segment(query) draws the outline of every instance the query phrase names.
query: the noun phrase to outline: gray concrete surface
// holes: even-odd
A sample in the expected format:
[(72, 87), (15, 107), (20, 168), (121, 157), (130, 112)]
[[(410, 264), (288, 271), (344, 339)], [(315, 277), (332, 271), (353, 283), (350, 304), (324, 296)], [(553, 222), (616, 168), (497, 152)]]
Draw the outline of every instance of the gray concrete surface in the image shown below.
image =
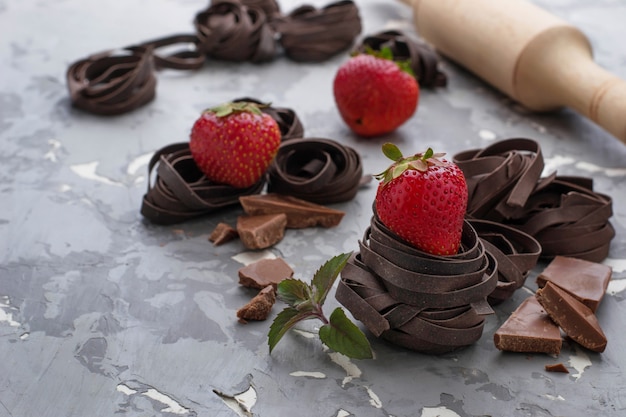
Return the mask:
[[(70, 108), (64, 73), (70, 63), (89, 54), (170, 33), (193, 31), (192, 18), (207, 3), (193, 0), (131, 0), (105, 3), (89, 0), (22, 1), (0, 0), (0, 417), (89, 416), (397, 416), (626, 416), (626, 358), (623, 319), (626, 315), (626, 146), (569, 110), (546, 115), (531, 114), (451, 62), (444, 63), (450, 86), (436, 91), (423, 90), (417, 115), (396, 132), (378, 140), (361, 140), (346, 130), (333, 104), (331, 82), (343, 55), (321, 64), (297, 64), (282, 58), (264, 65), (211, 62), (197, 73), (160, 72), (155, 102), (132, 113), (114, 118), (98, 117)], [(350, 361), (324, 349), (314, 336), (315, 322), (305, 323), (299, 332), (289, 332), (270, 357), (265, 339), (270, 321), (239, 325), (234, 312), (249, 300), (252, 293), (236, 285), (244, 248), (237, 242), (215, 248), (206, 238), (218, 221), (233, 221), (240, 212), (233, 210), (175, 226), (155, 226), (144, 221), (138, 211), (146, 188), (147, 161), (154, 151), (167, 144), (187, 140), (191, 125), (202, 108), (241, 96), (251, 96), (295, 109), (304, 123), (306, 135), (334, 138), (359, 150), (367, 172), (376, 173), (387, 165), (379, 151), (382, 141), (393, 141), (408, 152), (431, 147), (451, 154), (514, 136), (532, 137), (541, 143), (549, 170), (594, 177), (596, 190), (613, 196), (615, 236), (607, 263), (614, 267), (613, 281), (597, 315), (608, 337), (607, 350), (600, 355), (566, 344), (559, 357), (501, 353), (494, 348), (492, 334), (534, 287), (534, 270), (523, 289), (489, 316), (482, 339), (470, 348), (440, 356), (427, 356), (402, 349), (369, 336), (377, 357), (373, 360)], [(362, 190), (354, 201), (335, 206), (348, 214), (335, 229), (292, 230), (269, 253), (289, 261), (299, 278), (308, 279), (324, 260), (339, 252), (354, 250), (370, 217), (375, 186)], [(541, 5), (583, 29), (591, 40), (599, 63), (626, 79), (626, 4), (620, 1), (540, 0)], [(401, 3), (382, 0), (357, 0), (364, 23), (363, 35), (391, 27), (412, 31), (411, 11)], [(564, 362), (570, 374), (544, 372), (544, 364)], [(302, 3), (292, 0), (279, 2), (285, 12)], [(327, 311), (338, 303), (330, 296)]]

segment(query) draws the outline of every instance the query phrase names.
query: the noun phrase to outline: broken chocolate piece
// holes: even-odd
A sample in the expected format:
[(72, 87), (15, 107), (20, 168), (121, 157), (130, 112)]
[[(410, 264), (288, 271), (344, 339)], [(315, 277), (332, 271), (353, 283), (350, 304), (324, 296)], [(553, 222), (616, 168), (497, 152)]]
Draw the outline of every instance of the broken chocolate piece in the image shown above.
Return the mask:
[(533, 295), (525, 299), (494, 334), (494, 343), (497, 349), (504, 351), (544, 353), (559, 355), (562, 344), (562, 340), (560, 331), (557, 325), (553, 322)]
[(283, 213), (287, 216), (287, 228), (302, 228), (318, 226), (327, 227), (332, 227), (337, 225), (342, 219), (345, 213), (344, 212), (296, 198), (272, 193), (260, 195), (241, 196), (240, 202), (245, 212), (249, 215), (259, 215)]
[(247, 304), (237, 311), (237, 316), (240, 322), (245, 324), (249, 320), (254, 320), (259, 321), (266, 320), (276, 300), (275, 290), (273, 286), (269, 285), (264, 288)]
[(580, 301), (595, 312), (607, 289), (612, 273), (611, 267), (601, 264), (571, 257), (557, 256), (551, 262), (538, 276), (536, 281), (538, 286), (541, 288), (549, 281), (558, 286)]
[(569, 370), (565, 367), (563, 363), (559, 363), (555, 364), (549, 364), (545, 365), (545, 370), (549, 372), (554, 372), (569, 373)]
[(208, 239), (216, 246), (220, 245), (232, 240), (238, 236), (237, 230), (233, 228), (229, 225), (220, 221), (210, 235)]
[(243, 216), (239, 216), (237, 222), (237, 231), (242, 242), (247, 249), (263, 249), (271, 246), (279, 242), (284, 236), (284, 231), (287, 224), (287, 216), (282, 212), (277, 214), (270, 214)]
[(536, 294), (536, 298), (543, 307), (553, 321), (559, 325), (565, 332), (571, 338), (583, 346), (593, 351), (602, 352), (605, 350), (607, 342), (606, 336), (603, 332), (595, 315), (591, 309), (573, 297), (556, 285), (548, 281), (543, 288), (539, 289)]
[(261, 289), (271, 285), (276, 289), (278, 283), (285, 279), (292, 277), (294, 273), (293, 269), (281, 258), (273, 259), (262, 259), (256, 262), (250, 264), (238, 270), (239, 280), (239, 284), (246, 287)]

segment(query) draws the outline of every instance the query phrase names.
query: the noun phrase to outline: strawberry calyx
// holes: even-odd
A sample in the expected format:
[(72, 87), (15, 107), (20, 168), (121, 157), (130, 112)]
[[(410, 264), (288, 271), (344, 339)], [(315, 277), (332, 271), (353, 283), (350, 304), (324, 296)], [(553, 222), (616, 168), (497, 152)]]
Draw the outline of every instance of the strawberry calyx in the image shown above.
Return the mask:
[(252, 102), (242, 101), (238, 101), (236, 102), (227, 102), (205, 110), (203, 113), (214, 113), (218, 117), (225, 117), (232, 114), (237, 113), (241, 113), (246, 112), (258, 115), (262, 115), (261, 109), (268, 106), (268, 104), (260, 104)]
[(446, 165), (441, 159), (446, 153), (436, 153), (429, 147), (425, 152), (416, 154), (408, 157), (404, 157), (401, 151), (395, 144), (389, 143), (385, 143), (382, 147), (383, 154), (395, 162), (384, 171), (373, 176), (378, 180), (382, 181), (383, 185), (386, 184), (402, 175), (406, 170), (416, 170), (422, 172), (426, 172), (430, 166), (441, 166)]
[(366, 44), (364, 52), (360, 52), (356, 51), (352, 53), (352, 56), (356, 56), (362, 54), (370, 55), (377, 58), (382, 59), (388, 60), (392, 61), (397, 64), (401, 71), (405, 72), (415, 78), (415, 74), (411, 66), (409, 60), (403, 60), (395, 59), (391, 48), (387, 46), (383, 46), (381, 49), (377, 50)]

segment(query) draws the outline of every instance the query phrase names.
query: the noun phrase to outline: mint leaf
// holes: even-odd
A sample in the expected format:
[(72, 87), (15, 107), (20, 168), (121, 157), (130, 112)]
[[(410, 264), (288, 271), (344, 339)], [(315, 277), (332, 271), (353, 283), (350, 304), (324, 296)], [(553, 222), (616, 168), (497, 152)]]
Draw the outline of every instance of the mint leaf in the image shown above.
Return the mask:
[(319, 331), (320, 340), (330, 348), (351, 358), (358, 359), (369, 359), (374, 357), (368, 340), (358, 327), (347, 318), (343, 310), (338, 306), (333, 312), (330, 317), (329, 323), (322, 326)]
[(270, 330), (268, 334), (268, 342), (270, 353), (286, 332), (298, 322), (309, 318), (313, 318), (309, 312), (301, 312), (295, 308), (291, 307), (287, 307), (277, 315), (270, 327)]
[(296, 307), (312, 298), (310, 286), (302, 281), (297, 279), (293, 279), (285, 279), (280, 282), (277, 287), (277, 295), (280, 300), (292, 307)]
[(334, 257), (329, 260), (323, 265), (320, 268), (315, 274), (312, 280), (313, 295), (313, 299), (312, 301), (323, 305), (328, 294), (337, 277), (346, 264), (352, 253), (345, 253)]

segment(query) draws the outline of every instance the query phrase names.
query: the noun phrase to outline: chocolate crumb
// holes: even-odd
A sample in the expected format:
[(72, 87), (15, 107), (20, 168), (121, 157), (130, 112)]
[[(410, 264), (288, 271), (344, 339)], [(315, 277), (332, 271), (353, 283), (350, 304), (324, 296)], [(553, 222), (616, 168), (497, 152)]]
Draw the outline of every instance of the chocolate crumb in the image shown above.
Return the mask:
[(217, 225), (210, 235), (208, 239), (213, 242), (215, 246), (218, 246), (234, 239), (238, 236), (237, 230), (225, 223), (221, 222), (217, 224)]
[(555, 364), (546, 364), (545, 366), (545, 370), (549, 372), (554, 372), (569, 373), (568, 369), (562, 364), (564, 363), (559, 363)]
[(276, 300), (275, 292), (273, 286), (269, 285), (264, 288), (247, 304), (237, 311), (237, 316), (240, 323), (246, 324), (248, 320), (252, 320), (261, 321), (266, 320)]

